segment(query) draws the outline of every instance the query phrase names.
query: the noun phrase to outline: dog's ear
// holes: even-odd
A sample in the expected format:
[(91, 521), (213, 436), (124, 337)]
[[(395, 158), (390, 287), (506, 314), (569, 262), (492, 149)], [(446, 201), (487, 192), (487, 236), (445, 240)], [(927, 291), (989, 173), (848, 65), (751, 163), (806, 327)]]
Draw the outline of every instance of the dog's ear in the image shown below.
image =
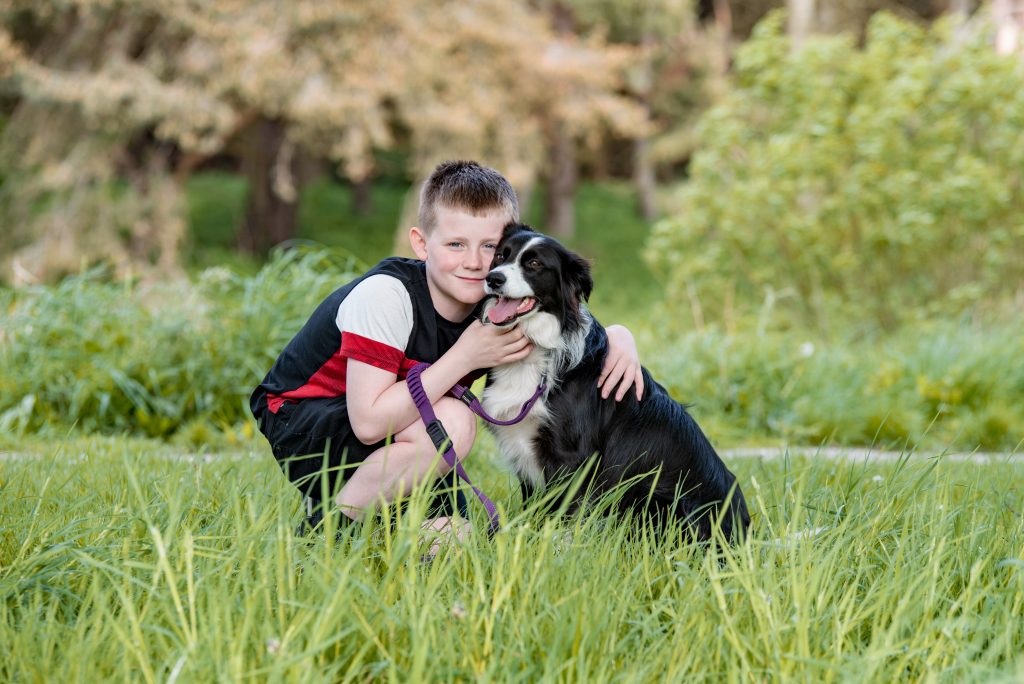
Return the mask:
[(577, 302), (581, 301), (588, 301), (593, 288), (593, 283), (589, 262), (581, 256), (572, 252), (566, 252), (563, 262), (563, 287), (569, 288), (570, 299)]
[(501, 241), (503, 241), (512, 235), (518, 232), (523, 231), (532, 233), (536, 232), (529, 226), (525, 224), (513, 222), (511, 222), (505, 225), (501, 238)]

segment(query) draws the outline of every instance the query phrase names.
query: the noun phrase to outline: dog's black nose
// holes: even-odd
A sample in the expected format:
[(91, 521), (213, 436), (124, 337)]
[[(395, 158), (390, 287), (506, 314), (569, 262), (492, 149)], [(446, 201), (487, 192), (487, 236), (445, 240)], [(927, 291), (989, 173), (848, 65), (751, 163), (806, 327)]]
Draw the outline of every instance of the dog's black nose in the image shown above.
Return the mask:
[(491, 271), (486, 277), (486, 283), (491, 289), (496, 290), (502, 286), (506, 281), (505, 275), (496, 271)]

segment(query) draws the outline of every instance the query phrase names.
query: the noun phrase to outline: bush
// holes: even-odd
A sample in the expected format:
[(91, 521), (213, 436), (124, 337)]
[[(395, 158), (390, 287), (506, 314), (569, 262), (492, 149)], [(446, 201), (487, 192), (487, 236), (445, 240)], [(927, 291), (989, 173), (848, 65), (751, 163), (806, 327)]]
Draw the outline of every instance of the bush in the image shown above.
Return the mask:
[(677, 399), (693, 403), (693, 413), (717, 443), (762, 443), (766, 437), (788, 443), (816, 445), (826, 443), (893, 448), (918, 445), (959, 450), (1017, 450), (1024, 439), (1024, 413), (1018, 397), (1024, 396), (1024, 339), (1017, 324), (981, 326), (952, 321), (919, 325), (874, 340), (828, 341), (811, 336), (799, 337), (790, 333), (770, 332), (760, 336), (714, 332), (684, 335), (670, 351), (652, 362), (657, 378)]
[(253, 278), (243, 278), (224, 268), (206, 269), (195, 284), (184, 282), (149, 285), (111, 281), (102, 269), (67, 278), (59, 286), (0, 291), (0, 329), (5, 337), (0, 344), (0, 431), (33, 431), (74, 426), (89, 432), (138, 434), (165, 438), (185, 426), (185, 443), (196, 443), (205, 423), (227, 427), (248, 424), (247, 395), (324, 296), (356, 275), (350, 263), (339, 263), (327, 253), (294, 251), (278, 254)]
[(777, 12), (764, 21), (736, 56), (736, 90), (703, 118), (698, 132), (702, 145), (692, 162), (691, 177), (674, 197), (674, 217), (657, 225), (646, 248), (650, 263), (666, 279), (672, 301), (700, 307), (709, 320), (733, 306), (752, 308), (766, 299), (778, 300), (791, 319), (830, 330), (838, 319), (875, 321), (889, 328), (912, 316), (957, 313), (983, 300), (1019, 290), (1024, 284), (1024, 262), (1018, 255), (1024, 240), (1024, 65), (1018, 56), (998, 56), (980, 36), (958, 45), (949, 22), (923, 29), (882, 12), (871, 20), (863, 49), (849, 36), (813, 38), (794, 53)]
[[(0, 436), (34, 433), (56, 437), (74, 428), (88, 433), (141, 435), (169, 439), (182, 448), (224, 448), (253, 435), (247, 404), (249, 393), (324, 296), (356, 274), (328, 252), (279, 253), (256, 275), (245, 278), (223, 268), (205, 270), (195, 283), (142, 284), (112, 281), (97, 269), (50, 287), (0, 291)], [(718, 445), (761, 444), (767, 439), (800, 444), (832, 443), (899, 447), (924, 441), (928, 447), (1013, 450), (1024, 437), (1024, 339), (1017, 324), (982, 325), (951, 321), (923, 324), (869, 341), (851, 332), (845, 340), (770, 330), (762, 334), (691, 333), (667, 345), (662, 331), (637, 329), (645, 362), (674, 397), (694, 404), (692, 411)]]

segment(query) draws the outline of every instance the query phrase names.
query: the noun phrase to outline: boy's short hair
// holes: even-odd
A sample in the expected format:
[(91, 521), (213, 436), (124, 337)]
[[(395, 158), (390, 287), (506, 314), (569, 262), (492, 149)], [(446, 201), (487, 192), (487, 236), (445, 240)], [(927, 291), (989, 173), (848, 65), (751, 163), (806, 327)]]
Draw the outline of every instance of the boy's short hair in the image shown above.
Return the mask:
[(421, 188), (418, 218), (418, 227), (427, 235), (437, 226), (437, 207), (461, 210), (474, 214), (481, 214), (496, 209), (506, 211), (508, 222), (519, 222), (519, 208), (516, 193), (507, 179), (497, 171), (474, 162), (458, 160), (441, 162), (436, 168)]

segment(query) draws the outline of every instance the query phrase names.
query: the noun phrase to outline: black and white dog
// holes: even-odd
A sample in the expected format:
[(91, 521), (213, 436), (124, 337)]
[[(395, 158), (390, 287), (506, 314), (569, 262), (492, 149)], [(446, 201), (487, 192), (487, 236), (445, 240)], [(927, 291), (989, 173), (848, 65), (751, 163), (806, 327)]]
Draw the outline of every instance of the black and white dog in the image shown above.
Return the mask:
[(726, 537), (741, 538), (750, 521), (745, 501), (734, 476), (723, 463), (693, 418), (644, 370), (644, 397), (639, 402), (631, 391), (621, 402), (602, 398), (596, 386), (607, 351), (607, 335), (585, 306), (593, 285), (588, 263), (553, 239), (519, 223), (506, 226), (484, 288), (489, 296), (483, 307), (484, 321), (499, 326), (520, 326), (536, 349), (524, 360), (490, 370), (482, 401), (487, 413), (498, 419), (512, 419), (543, 382), (548, 388), (522, 422), (509, 426), (491, 426), (505, 461), (524, 485), (524, 494), (578, 470), (596, 453), (598, 457), (586, 488), (595, 494), (604, 493), (631, 479), (624, 489), (619, 508), (687, 520), (698, 539), (710, 539), (712, 520), (719, 518)]

